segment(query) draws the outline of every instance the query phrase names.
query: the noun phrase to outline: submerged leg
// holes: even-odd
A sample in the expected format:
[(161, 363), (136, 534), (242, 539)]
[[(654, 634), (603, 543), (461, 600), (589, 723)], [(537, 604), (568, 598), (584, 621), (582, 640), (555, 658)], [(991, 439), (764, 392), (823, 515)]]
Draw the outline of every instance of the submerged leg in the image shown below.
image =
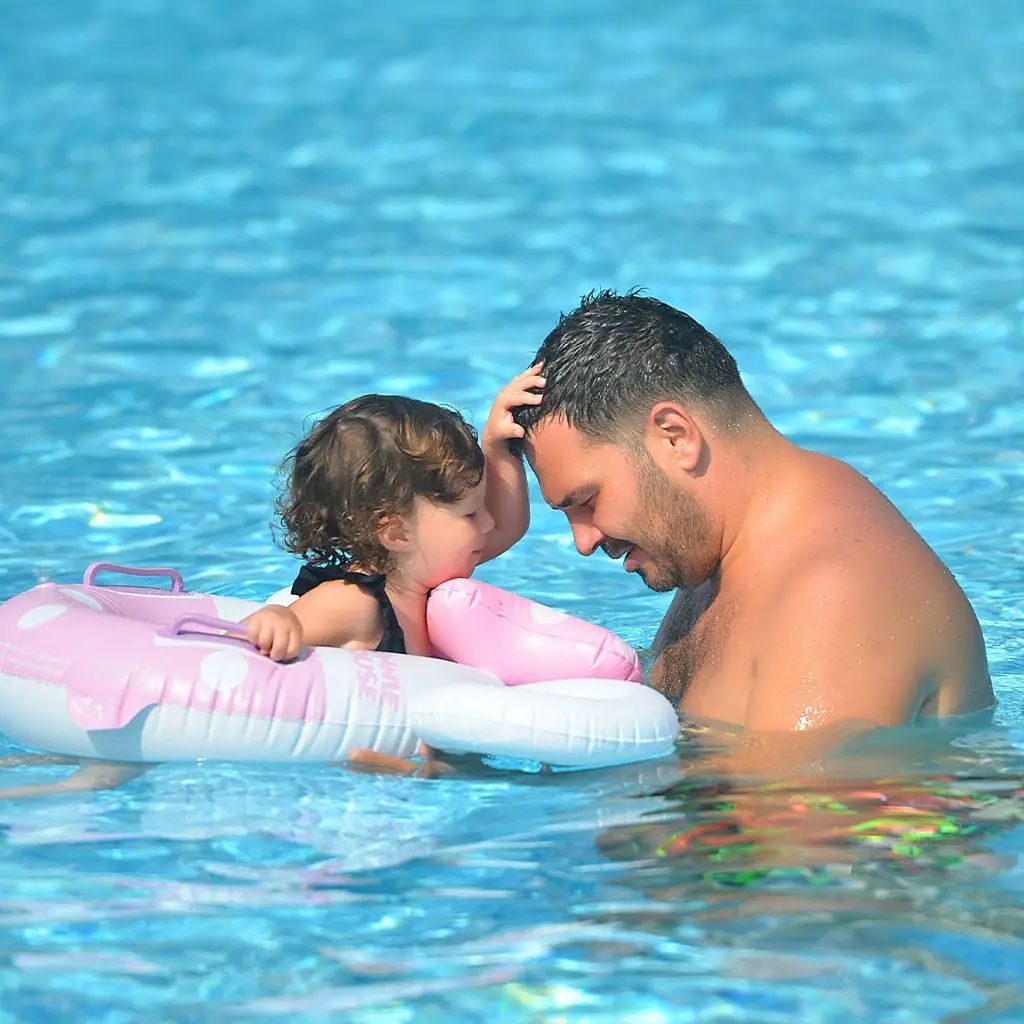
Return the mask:
[(0, 760), (0, 766), (19, 764), (79, 764), (78, 769), (64, 778), (54, 782), (42, 783), (0, 789), (0, 799), (16, 799), (55, 795), (71, 792), (83, 792), (113, 789), (139, 776), (149, 769), (149, 765), (93, 761), (81, 762), (77, 759), (46, 755), (26, 755), (21, 757)]
[(80, 758), (54, 754), (31, 753), (0, 757), (0, 769), (7, 767), (15, 767), (24, 765), (47, 764), (78, 765), (82, 762)]

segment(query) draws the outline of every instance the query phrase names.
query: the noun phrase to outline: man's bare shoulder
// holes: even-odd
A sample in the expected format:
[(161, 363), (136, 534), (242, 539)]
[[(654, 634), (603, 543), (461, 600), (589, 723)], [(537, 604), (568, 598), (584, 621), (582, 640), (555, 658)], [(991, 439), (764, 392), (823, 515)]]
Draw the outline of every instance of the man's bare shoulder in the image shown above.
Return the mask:
[(907, 581), (914, 580), (932, 589), (946, 586), (952, 575), (920, 534), (892, 502), (870, 481), (847, 463), (827, 456), (808, 453), (803, 482), (795, 502), (796, 509), (786, 527), (787, 541), (776, 547), (777, 561), (786, 568), (787, 576), (802, 571), (827, 573), (835, 571), (849, 581), (861, 578), (872, 584), (884, 577), (892, 581), (885, 591), (899, 593)]
[(857, 691), (864, 702), (857, 715), (881, 724), (895, 724), (921, 714), (961, 714), (991, 705), (991, 689), (982, 634), (973, 610), (951, 574), (922, 542), (927, 558), (896, 543), (848, 544), (840, 536), (830, 542), (811, 542), (776, 580), (772, 593), (763, 595), (764, 614), (759, 618), (757, 647), (762, 683), (775, 676), (785, 686), (814, 675), (827, 684), (822, 697), (856, 707), (851, 695)]
[(877, 615), (886, 603), (884, 579), (880, 579), (873, 559), (863, 557), (858, 545), (848, 545), (839, 540), (810, 543), (774, 575), (772, 587), (761, 596), (762, 625), (777, 625), (781, 621), (798, 625), (801, 619), (817, 619), (817, 626), (827, 626), (834, 616), (842, 616), (843, 621), (850, 622)]
[[(851, 465), (838, 459), (816, 453), (805, 452), (801, 487), (806, 524), (821, 532), (837, 525), (856, 527), (868, 534), (884, 534), (892, 531), (903, 536), (907, 543), (918, 536), (912, 526), (879, 488)], [(854, 541), (852, 534), (848, 539)]]
[(923, 700), (921, 686), (930, 674), (918, 631), (906, 629), (906, 618), (900, 622), (877, 574), (840, 544), (813, 550), (791, 565), (782, 585), (762, 605), (754, 648), (754, 676), (745, 723), (748, 729), (773, 731), (806, 730), (850, 719), (881, 725), (896, 725), (914, 720)]

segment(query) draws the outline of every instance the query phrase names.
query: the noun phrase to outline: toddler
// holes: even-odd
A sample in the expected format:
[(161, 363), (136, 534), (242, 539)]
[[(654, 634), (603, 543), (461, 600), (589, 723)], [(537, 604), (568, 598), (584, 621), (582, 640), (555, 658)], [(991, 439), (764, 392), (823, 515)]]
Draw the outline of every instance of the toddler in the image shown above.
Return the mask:
[(288, 484), (277, 505), (286, 549), (306, 559), (291, 589), (299, 598), (288, 607), (269, 605), (242, 620), (250, 643), (275, 660), (293, 659), (303, 646), (329, 646), (427, 656), (432, 652), (426, 628), (426, 605), (430, 590), (451, 579), (469, 577), (477, 566), (503, 553), (524, 535), (530, 519), (524, 464), (509, 449), (509, 440), (523, 436), (510, 411), (517, 405), (540, 403), (544, 381), (539, 364), (518, 375), (498, 393), (480, 440), (458, 413), (435, 404), (397, 396), (367, 395), (349, 401), (322, 419), (288, 456)]

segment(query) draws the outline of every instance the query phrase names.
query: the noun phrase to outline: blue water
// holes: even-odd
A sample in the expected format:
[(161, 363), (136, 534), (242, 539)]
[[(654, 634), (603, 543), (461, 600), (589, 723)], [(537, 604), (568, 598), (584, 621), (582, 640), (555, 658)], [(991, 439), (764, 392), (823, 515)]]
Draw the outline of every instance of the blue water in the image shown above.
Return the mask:
[[(707, 776), (681, 762), (573, 775), (477, 774), (437, 781), (366, 776), (325, 768), (163, 766), (117, 792), (0, 805), (0, 1022), (264, 1020), (385, 1022), (1018, 1021), (1024, 1014), (1019, 968), (1024, 956), (1024, 405), (1024, 119), (1024, 27), (1016, 1), (886, 0), (505, 2), (304, 0), (53, 0), (5, 6), (0, 43), (0, 598), (47, 578), (73, 581), (96, 558), (180, 567), (191, 588), (260, 598), (292, 577), (268, 530), (274, 466), (313, 415), (363, 390), (396, 390), (457, 405), (481, 425), (496, 387), (525, 364), (558, 315), (592, 287), (640, 285), (696, 316), (730, 344), (759, 403), (794, 440), (848, 459), (886, 490), (958, 575), (982, 621), (1001, 704), (996, 726), (959, 737), (941, 756), (861, 764), (840, 800), (870, 826), (853, 833), (842, 810), (814, 808), (814, 779), (774, 791)], [(579, 559), (560, 516), (538, 503), (530, 536), (483, 577), (595, 620), (646, 646), (666, 605), (609, 561)], [(776, 815), (773, 830), (733, 829), (739, 807)], [(3, 784), (54, 778), (65, 768), (6, 769)], [(907, 839), (908, 822), (928, 815), (934, 838)]]

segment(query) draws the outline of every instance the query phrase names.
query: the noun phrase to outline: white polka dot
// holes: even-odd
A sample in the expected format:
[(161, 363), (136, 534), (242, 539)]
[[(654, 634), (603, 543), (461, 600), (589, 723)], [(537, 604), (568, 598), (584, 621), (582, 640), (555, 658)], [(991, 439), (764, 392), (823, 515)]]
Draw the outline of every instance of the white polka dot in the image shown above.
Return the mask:
[(247, 676), (249, 667), (245, 656), (240, 653), (229, 650), (219, 650), (205, 656), (202, 661), (200, 671), (200, 679), (207, 686), (218, 691), (232, 691), (243, 684)]
[(537, 603), (532, 603), (530, 607), (531, 616), (537, 622), (541, 624), (548, 625), (556, 623), (561, 621), (568, 617), (566, 613)]
[(103, 607), (93, 596), (78, 591), (65, 588), (60, 588), (60, 593), (81, 603), (97, 611), (104, 611)]
[(21, 616), (17, 624), (18, 628), (24, 630), (32, 629), (56, 618), (68, 610), (65, 605), (42, 605), (30, 609)]

